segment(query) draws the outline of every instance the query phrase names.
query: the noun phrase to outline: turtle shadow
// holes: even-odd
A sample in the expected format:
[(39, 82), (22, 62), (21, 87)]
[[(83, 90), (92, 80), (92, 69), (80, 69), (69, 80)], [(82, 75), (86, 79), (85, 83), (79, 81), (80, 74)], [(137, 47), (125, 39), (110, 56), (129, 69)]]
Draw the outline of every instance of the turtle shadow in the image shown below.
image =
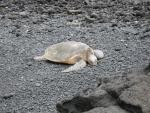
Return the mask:
[(50, 64), (58, 65), (67, 66), (72, 64), (68, 64), (57, 62), (46, 60), (43, 62)]

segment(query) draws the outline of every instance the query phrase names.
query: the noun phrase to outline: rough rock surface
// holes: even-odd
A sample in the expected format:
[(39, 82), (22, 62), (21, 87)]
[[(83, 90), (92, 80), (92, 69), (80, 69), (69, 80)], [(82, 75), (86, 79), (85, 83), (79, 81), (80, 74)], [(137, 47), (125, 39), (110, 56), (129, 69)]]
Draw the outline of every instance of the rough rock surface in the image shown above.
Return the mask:
[(117, 106), (110, 106), (106, 108), (104, 107), (98, 107), (86, 112), (83, 113), (129, 113)]
[[(70, 100), (57, 104), (57, 110), (61, 112), (62, 113), (88, 113), (149, 113), (150, 111), (150, 106), (149, 108), (150, 102), (150, 76), (146, 74), (143, 72), (132, 72), (134, 73), (124, 74), (109, 78), (107, 77), (104, 78), (99, 80), (98, 86), (94, 91), (86, 92), (81, 93), (80, 96), (74, 98)], [(149, 73), (150, 71), (150, 64), (149, 66)]]

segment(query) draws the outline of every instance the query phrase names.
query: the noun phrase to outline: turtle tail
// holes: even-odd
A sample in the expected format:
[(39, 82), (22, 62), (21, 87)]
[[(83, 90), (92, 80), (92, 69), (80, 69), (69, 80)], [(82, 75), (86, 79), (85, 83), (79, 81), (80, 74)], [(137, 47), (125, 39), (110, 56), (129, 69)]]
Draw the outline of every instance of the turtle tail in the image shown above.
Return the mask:
[(44, 55), (42, 56), (36, 56), (35, 55), (34, 60), (39, 61), (46, 60), (45, 56)]

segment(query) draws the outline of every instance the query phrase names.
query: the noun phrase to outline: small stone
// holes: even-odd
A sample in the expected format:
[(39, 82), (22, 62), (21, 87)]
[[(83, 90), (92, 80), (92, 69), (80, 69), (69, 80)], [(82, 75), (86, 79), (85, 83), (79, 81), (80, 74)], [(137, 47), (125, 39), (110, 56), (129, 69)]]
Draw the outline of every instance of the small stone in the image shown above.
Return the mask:
[(32, 65), (32, 62), (28, 62), (27, 65), (30, 66)]
[(89, 16), (92, 18), (98, 18), (98, 14), (94, 12)]
[(68, 10), (68, 14), (81, 14), (82, 12), (82, 10)]
[(128, 44), (125, 44), (125, 46), (128, 46)]
[(22, 16), (26, 16), (28, 13), (25, 11), (21, 12), (18, 13)]
[(85, 21), (90, 23), (95, 21), (96, 19), (91, 17), (87, 15), (85, 17)]
[(33, 94), (32, 97), (35, 98), (37, 96)]
[(33, 79), (30, 79), (31, 82), (33, 82)]
[(135, 24), (138, 24), (140, 22), (138, 21), (134, 21)]
[(34, 85), (38, 87), (42, 85), (40, 83), (36, 83), (36, 84)]
[(72, 22), (68, 22), (65, 24), (70, 25), (80, 26), (82, 23), (77, 20), (73, 20)]
[(119, 40), (122, 42), (125, 42), (125, 40), (123, 39)]

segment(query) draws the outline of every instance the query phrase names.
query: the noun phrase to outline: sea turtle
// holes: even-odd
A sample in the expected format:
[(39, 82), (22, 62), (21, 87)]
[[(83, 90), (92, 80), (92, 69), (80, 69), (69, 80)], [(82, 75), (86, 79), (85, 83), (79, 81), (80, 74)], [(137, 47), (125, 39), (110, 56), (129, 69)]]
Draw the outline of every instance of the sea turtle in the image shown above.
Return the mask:
[(75, 64), (71, 66), (70, 67), (63, 71), (61, 72), (68, 72), (81, 69), (86, 66), (86, 62), (92, 65), (96, 65), (97, 63), (97, 59), (103, 58), (104, 56), (103, 52), (100, 50), (94, 50), (86, 44), (85, 44), (81, 42), (71, 41), (66, 41), (68, 42), (63, 42), (52, 45), (48, 47), (45, 51), (44, 55), (40, 56), (37, 56), (33, 58), (38, 61), (45, 60), (49, 60), (53, 62), (69, 64)]

